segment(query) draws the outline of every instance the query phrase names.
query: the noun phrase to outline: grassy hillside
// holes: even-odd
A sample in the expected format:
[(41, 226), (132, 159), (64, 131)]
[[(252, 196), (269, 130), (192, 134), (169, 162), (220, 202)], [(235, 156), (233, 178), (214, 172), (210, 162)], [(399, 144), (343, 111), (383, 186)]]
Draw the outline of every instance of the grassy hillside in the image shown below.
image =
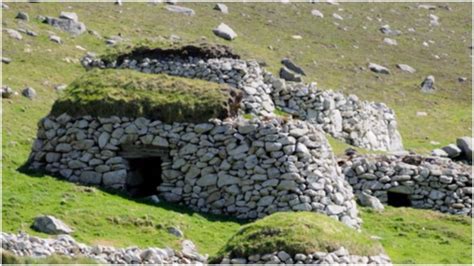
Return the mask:
[[(240, 228), (240, 223), (220, 217), (201, 215), (173, 205), (161, 204), (157, 207), (98, 190), (89, 193), (85, 188), (50, 177), (21, 173), (17, 170), (27, 160), (38, 120), (49, 112), (58, 95), (53, 88), (57, 84), (68, 84), (85, 73), (78, 60), (86, 53), (76, 46), (101, 54), (108, 49), (104, 40), (87, 33), (74, 37), (37, 21), (36, 15), (58, 16), (61, 11), (75, 11), (87, 27), (105, 37), (121, 34), (131, 44), (147, 38), (150, 43), (161, 42), (173, 34), (181, 37), (181, 44), (205, 38), (212, 42), (228, 44), (246, 57), (264, 60), (275, 74), (281, 58), (288, 55), (305, 68), (308, 81), (315, 80), (323, 88), (330, 88), (357, 94), (360, 98), (385, 102), (396, 111), (405, 147), (424, 153), (435, 147), (428, 142), (435, 140), (442, 145), (454, 141), (458, 136), (471, 134), (471, 82), (460, 83), (456, 80), (460, 76), (471, 77), (470, 53), (471, 9), (468, 3), (449, 3), (451, 11), (440, 8), (432, 12), (439, 16), (441, 25), (434, 28), (429, 26), (429, 11), (416, 8), (416, 4), (342, 4), (338, 6), (323, 4), (228, 4), (231, 14), (225, 15), (212, 9), (214, 4), (182, 4), (194, 9), (197, 15), (190, 17), (165, 11), (163, 5), (135, 4), (126, 3), (121, 7), (110, 4), (65, 3), (61, 4), (43, 3), (38, 4), (8, 3), (10, 9), (1, 11), (3, 28), (27, 28), (39, 33), (38, 37), (23, 36), (21, 41), (12, 39), (3, 31), (2, 56), (12, 58), (10, 65), (2, 64), (2, 83), (19, 92), (26, 86), (32, 86), (39, 94), (34, 101), (18, 95), (10, 100), (2, 100), (3, 108), (2, 150), (3, 230), (10, 232), (21, 230), (33, 233), (29, 227), (34, 216), (42, 213), (56, 215), (76, 229), (74, 235), (79, 241), (114, 245), (163, 246), (167, 245), (177, 247), (179, 240), (166, 233), (166, 226), (176, 225), (183, 229), (186, 237), (194, 241), (202, 253), (214, 254)], [(445, 215), (428, 215), (431, 219), (425, 222), (426, 212), (407, 210), (401, 220), (392, 219), (390, 215), (401, 216), (398, 209), (389, 208), (383, 217), (369, 213), (363, 215), (366, 231), (383, 237), (382, 243), (395, 262), (471, 262), (471, 257), (462, 252), (472, 249), (471, 224), (468, 219), (455, 220)], [(221, 22), (230, 25), (240, 36), (230, 43), (215, 37), (211, 30)], [(384, 37), (377, 29), (385, 23), (404, 32), (396, 38), (399, 46), (389, 46), (382, 43)], [(418, 86), (424, 76), (435, 75), (438, 91), (429, 95), (419, 93)], [(367, 62), (375, 62), (389, 67), (393, 75), (378, 75), (367, 71)], [(417, 69), (416, 74), (405, 74), (394, 68), (397, 63), (406, 63)], [(430, 235), (418, 234), (411, 231), (400, 236), (397, 230), (429, 228)], [(27, 23), (13, 19), (19, 11), (26, 11), (31, 18)], [(47, 40), (50, 33), (58, 34), (65, 44), (60, 45)], [(313, 17), (310, 13), (314, 7), (325, 13), (324, 19)], [(332, 19), (333, 11), (344, 17), (343, 21)], [(416, 111), (427, 111), (428, 117), (416, 117)], [(302, 35), (302, 40), (293, 40), (291, 35)], [(455, 249), (448, 249), (444, 240), (448, 241)], [(435, 41), (424, 48), (422, 42)], [(409, 26), (415, 28), (416, 32), (408, 33)]]

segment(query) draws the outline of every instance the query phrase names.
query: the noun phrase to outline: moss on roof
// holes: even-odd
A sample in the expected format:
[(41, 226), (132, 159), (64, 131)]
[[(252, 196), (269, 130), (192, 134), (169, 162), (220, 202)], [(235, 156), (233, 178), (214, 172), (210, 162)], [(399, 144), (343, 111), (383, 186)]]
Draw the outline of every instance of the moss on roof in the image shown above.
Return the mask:
[(342, 247), (346, 248), (351, 255), (376, 255), (382, 253), (383, 249), (380, 243), (371, 239), (368, 235), (359, 232), (334, 219), (322, 214), (310, 212), (278, 212), (245, 226), (229, 240), (227, 244), (221, 249), (215, 257), (211, 258), (210, 263), (219, 263), (224, 256), (229, 255), (232, 257), (246, 257), (256, 254), (266, 254), (278, 251), (286, 251), (292, 256), (298, 253), (307, 254), (311, 254), (318, 251), (323, 252), (330, 252)]
[(200, 80), (175, 77), (162, 74), (147, 74), (131, 70), (108, 69), (104, 70), (95, 69), (90, 71), (70, 84), (54, 104), (51, 112), (52, 116), (64, 113), (74, 116), (90, 115), (97, 117), (119, 116), (138, 117), (145, 117), (160, 120), (167, 123), (176, 122), (204, 122), (212, 118), (224, 118), (232, 115), (235, 110), (231, 110), (229, 103), (230, 99), (230, 87)]

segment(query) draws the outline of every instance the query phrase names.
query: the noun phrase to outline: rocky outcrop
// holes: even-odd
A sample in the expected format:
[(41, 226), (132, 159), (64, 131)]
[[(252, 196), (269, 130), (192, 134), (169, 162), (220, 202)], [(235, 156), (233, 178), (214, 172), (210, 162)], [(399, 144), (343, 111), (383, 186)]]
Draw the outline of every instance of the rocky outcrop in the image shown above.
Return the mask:
[(222, 260), (220, 264), (298, 264), (325, 265), (334, 265), (341, 264), (346, 265), (359, 264), (364, 265), (368, 264), (381, 265), (391, 265), (391, 259), (385, 254), (381, 254), (374, 256), (369, 256), (351, 255), (346, 248), (342, 247), (332, 252), (315, 252), (311, 254), (303, 254), (299, 253), (292, 256), (284, 251), (265, 254), (257, 254), (251, 255), (245, 258), (231, 258), (227, 257)]
[(216, 120), (201, 124), (184, 123), (164, 124), (160, 121), (153, 121), (143, 118), (112, 117), (106, 118), (80, 117), (74, 118), (64, 114), (58, 117), (47, 117), (40, 122), (37, 137), (30, 158), (30, 166), (35, 169), (43, 169), (71, 181), (126, 190), (130, 167), (124, 152), (125, 147), (131, 146), (154, 151), (162, 157), (162, 182), (157, 188), (161, 197), (168, 201), (181, 203), (201, 212), (230, 215), (240, 218), (257, 218), (279, 211), (312, 211), (326, 214), (355, 228), (360, 224), (351, 188), (344, 179), (334, 159), (332, 152), (323, 132), (305, 121), (272, 119), (264, 120), (254, 119), (249, 121), (242, 119), (224, 121)]
[[(472, 168), (466, 165), (454, 162), (448, 159), (416, 156), (389, 156), (359, 156), (345, 162), (342, 168), (347, 180), (351, 184), (356, 195), (364, 193), (377, 197), (382, 203), (395, 204), (400, 200), (402, 205), (397, 206), (409, 206), (417, 208), (431, 209), (453, 214), (472, 215)], [(390, 199), (391, 195), (395, 197)]]
[(46, 215), (42, 216), (40, 216), (36, 217), (32, 226), (35, 230), (48, 234), (69, 234), (73, 232), (73, 231), (70, 227), (60, 220), (52, 216)]
[(15, 256), (26, 256), (35, 258), (44, 257), (55, 255), (60, 255), (73, 258), (78, 257), (84, 257), (92, 259), (102, 264), (199, 264), (205, 263), (208, 257), (198, 253), (191, 241), (185, 239), (182, 243), (183, 247), (181, 251), (174, 250), (170, 248), (160, 248), (152, 247), (144, 249), (140, 249), (136, 247), (120, 248), (116, 248), (108, 246), (88, 246), (82, 243), (78, 243), (70, 235), (60, 235), (53, 239), (49, 238), (45, 239), (23, 233), (16, 235), (2, 232), (1, 237), (2, 249), (12, 252)]

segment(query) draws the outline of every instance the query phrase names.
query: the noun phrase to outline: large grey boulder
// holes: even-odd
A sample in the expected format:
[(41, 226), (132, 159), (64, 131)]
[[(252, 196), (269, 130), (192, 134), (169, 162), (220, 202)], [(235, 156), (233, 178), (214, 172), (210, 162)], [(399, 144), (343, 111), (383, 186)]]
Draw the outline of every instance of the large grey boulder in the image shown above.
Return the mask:
[(60, 29), (69, 33), (70, 34), (75, 35), (79, 35), (83, 33), (87, 30), (85, 24), (81, 22), (78, 21), (78, 17), (75, 13), (67, 12), (62, 12), (59, 18), (47, 17), (45, 18), (43, 22), (52, 26)]
[(420, 86), (421, 86), (421, 91), (424, 92), (433, 92), (435, 90), (434, 83), (435, 85), (435, 80), (434, 76), (430, 75), (429, 76), (425, 78), (423, 82), (422, 82)]
[(294, 72), (298, 74), (305, 75), (306, 75), (303, 69), (295, 64), (293, 61), (287, 58), (283, 58), (285, 59), (282, 59), (281, 63), (286, 67)]
[(372, 72), (384, 74), (390, 74), (390, 73), (389, 69), (383, 66), (373, 63), (369, 63), (368, 67)]
[(237, 35), (232, 28), (231, 28), (227, 25), (223, 23), (222, 22), (219, 26), (214, 29), (213, 28), (213, 33), (218, 36), (227, 40), (232, 40), (236, 38), (237, 36)]
[(462, 137), (457, 139), (456, 143), (458, 147), (462, 150), (462, 152), (466, 158), (470, 161), (472, 161), (472, 147), (473, 139), (470, 137), (469, 137), (465, 136), (467, 137)]
[(379, 199), (364, 192), (363, 192), (359, 194), (359, 197), (358, 197), (361, 204), (361, 205), (372, 208), (379, 211), (385, 210), (383, 205), (380, 201)]
[(69, 234), (73, 232), (73, 231), (70, 227), (60, 220), (52, 216), (46, 215), (42, 216), (40, 216), (36, 217), (32, 226), (34, 230), (48, 234)]
[(165, 8), (169, 11), (171, 12), (178, 13), (190, 16), (194, 16), (195, 15), (195, 11), (193, 9), (185, 7), (174, 5), (167, 5)]
[(282, 67), (279, 74), (280, 76), (280, 78), (282, 78), (287, 81), (301, 82), (302, 80), (301, 75), (297, 74), (290, 70), (286, 67)]

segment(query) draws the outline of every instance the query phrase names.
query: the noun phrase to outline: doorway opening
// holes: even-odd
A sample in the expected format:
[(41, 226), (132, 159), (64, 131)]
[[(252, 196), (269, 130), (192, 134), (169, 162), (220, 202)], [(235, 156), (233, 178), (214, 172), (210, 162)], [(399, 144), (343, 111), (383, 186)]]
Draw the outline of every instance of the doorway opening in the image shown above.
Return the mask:
[(398, 207), (410, 207), (411, 205), (411, 201), (409, 197), (409, 194), (405, 194), (401, 193), (387, 191), (387, 204), (391, 206)]
[(161, 168), (162, 161), (160, 157), (146, 157), (144, 158), (138, 158), (128, 159), (129, 165), (129, 172), (126, 183), (126, 188), (129, 194), (134, 197), (144, 197), (157, 194), (157, 188), (162, 182), (161, 176), (162, 170), (162, 166)]

